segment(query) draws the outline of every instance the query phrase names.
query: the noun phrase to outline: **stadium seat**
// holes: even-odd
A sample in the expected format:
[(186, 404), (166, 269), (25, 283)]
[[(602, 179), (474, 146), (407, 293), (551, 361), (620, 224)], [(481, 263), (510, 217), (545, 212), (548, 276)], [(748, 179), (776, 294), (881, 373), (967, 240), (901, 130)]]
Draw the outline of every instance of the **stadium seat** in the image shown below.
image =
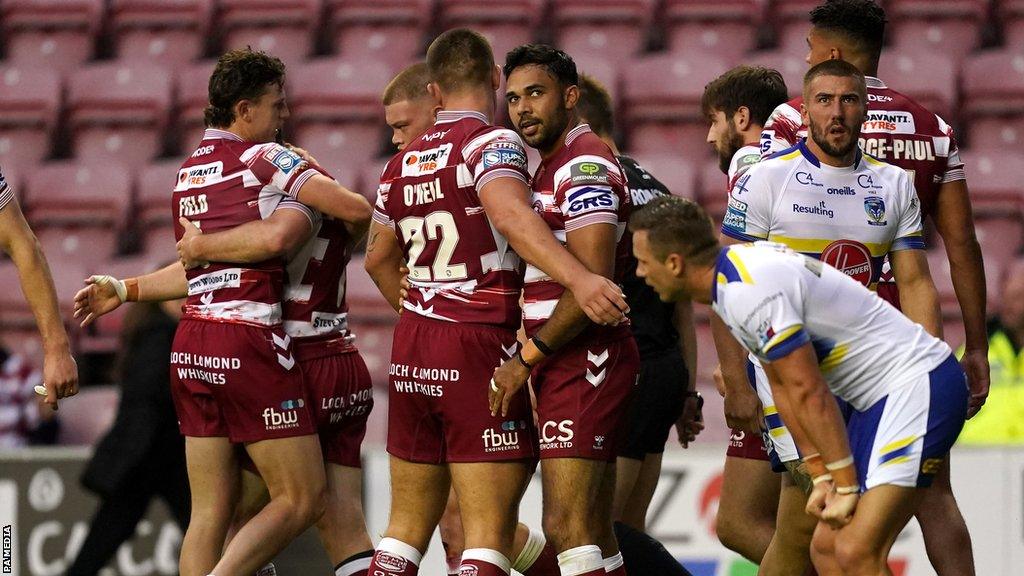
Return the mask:
[(701, 163), (698, 175), (699, 180), (698, 193), (699, 202), (712, 217), (717, 221), (724, 215), (728, 201), (729, 190), (727, 175), (722, 172), (717, 158), (705, 160)]
[(17, 327), (28, 328), (34, 326), (34, 318), (21, 289), (19, 273), (14, 263), (10, 261), (0, 261), (0, 326), (3, 326), (5, 334), (8, 329)]
[(439, 26), (441, 30), (463, 27), (469, 27), (483, 34), (491, 43), (496, 63), (502, 64), (508, 51), (517, 46), (535, 40), (534, 31), (540, 27), (545, 5), (544, 0), (511, 0), (504, 2), (480, 2), (476, 0), (447, 0), (437, 4)]
[(668, 0), (664, 3), (659, 20), (665, 26), (668, 43), (672, 52), (692, 52), (715, 55), (731, 63), (738, 63), (746, 52), (756, 46), (758, 41), (758, 27), (762, 20), (762, 3), (755, 0)]
[(976, 218), (975, 225), (977, 236), (986, 262), (990, 261), (1000, 263), (1008, 262), (1019, 255), (1021, 248), (1024, 244), (1024, 224), (1019, 213), (982, 217)]
[(109, 18), (118, 59), (142, 60), (171, 68), (185, 65), (201, 57), (205, 50), (213, 12), (213, 0), (111, 0)]
[(57, 123), (61, 94), (60, 78), (56, 72), (38, 67), (11, 66), (0, 68), (0, 109), (4, 110), (0, 118), (0, 168), (5, 172), (26, 172), (50, 155), (50, 140)]
[(957, 108), (957, 69), (954, 59), (941, 52), (933, 50), (909, 51), (891, 49), (883, 52), (879, 67), (879, 76), (890, 87), (906, 95), (950, 123)]
[(75, 156), (100, 159), (134, 165), (142, 164), (159, 155), (163, 148), (164, 130), (169, 119), (172, 91), (170, 76), (164, 70), (146, 65), (119, 62), (86, 67), (72, 74), (69, 81), (67, 108)]
[(104, 0), (4, 0), (0, 5), (0, 32), (3, 36), (8, 61), (25, 67), (35, 67), (67, 73), (93, 57), (96, 36), (101, 27), (104, 5)]
[(588, 54), (617, 63), (625, 61), (643, 51), (647, 40), (646, 35), (652, 21), (655, 3), (650, 0), (564, 0), (552, 3), (552, 20), (556, 30), (556, 45), (570, 54)]
[(624, 125), (629, 126), (628, 149), (635, 153), (672, 151), (683, 156), (698, 154), (707, 150), (705, 142), (707, 124), (700, 103), (704, 85), (727, 68), (721, 61), (709, 57), (691, 58), (676, 54), (667, 54), (634, 60), (622, 69)]
[(82, 262), (95, 262), (114, 255), (118, 246), (119, 234), (124, 231), (128, 215), (132, 209), (132, 177), (127, 169), (103, 163), (90, 164), (69, 162), (61, 162), (43, 166), (28, 176), (25, 191), (25, 211), (49, 257)]
[[(686, 159), (677, 154), (670, 152), (661, 154), (651, 153), (641, 153), (634, 158), (643, 168), (667, 187), (674, 195), (695, 200), (697, 199), (696, 188), (696, 173), (692, 164)], [(629, 153), (625, 155), (633, 157)]]
[(416, 60), (421, 51), (423, 40), (432, 18), (432, 2), (428, 0), (326, 0), (326, 8), (332, 46), (337, 53), (347, 58), (387, 62), (393, 69), (398, 70)]
[(956, 307), (957, 303), (949, 268), (948, 258), (945, 251), (940, 248), (932, 248), (926, 252), (929, 270), (935, 286), (938, 293), (940, 306), (944, 310), (951, 307)]
[[(125, 317), (132, 306), (126, 305), (98, 318), (91, 326), (81, 330), (78, 346), (79, 351), (85, 353), (112, 353), (117, 351), (119, 345)], [(101, 267), (89, 273), (98, 273), (107, 274), (121, 279), (141, 275), (161, 268), (172, 262), (157, 260), (148, 255), (144, 255), (113, 259), (98, 265)]]
[(148, 227), (142, 232), (143, 250), (142, 254), (146, 257), (147, 261), (160, 262), (169, 262), (177, 259), (176, 244), (173, 225), (168, 212), (168, 218), (163, 222)]
[[(1024, 53), (1010, 49), (1003, 51), (995, 51), (979, 54), (966, 59), (962, 68), (962, 79), (963, 99), (962, 110), (963, 118), (969, 121), (972, 129), (983, 122), (991, 124), (985, 130), (990, 134), (996, 134), (1000, 125), (1004, 123), (1021, 126), (1024, 118)], [(990, 142), (976, 141), (972, 137), (971, 146), (988, 147)]]
[(940, 52), (959, 61), (973, 50), (978, 47), (980, 38), (981, 20), (967, 17), (950, 17), (938, 19), (907, 20), (894, 23), (892, 27), (893, 48), (897, 50)]
[(1009, 48), (1015, 48), (1019, 50), (1024, 47), (1024, 0), (998, 0), (996, 3), (994, 20), (1002, 25), (1003, 38), (1006, 46)]
[(1024, 114), (1005, 117), (996, 116), (975, 118), (969, 124), (969, 140), (972, 150), (999, 150), (1009, 148), (1018, 148), (1024, 144)]
[(176, 102), (177, 106), (176, 135), (177, 144), (175, 148), (179, 154), (190, 154), (199, 144), (205, 129), (204, 120), (204, 111), (209, 102), (208, 95), (209, 79), (216, 63), (210, 61), (193, 65), (178, 72), (176, 80)]
[(776, 45), (778, 50), (792, 55), (803, 57), (808, 53), (806, 38), (810, 26), (809, 19), (809, 12), (815, 7), (820, 4), (819, 0), (775, 0), (770, 3), (766, 17), (774, 29)]
[(153, 226), (162, 226), (171, 222), (171, 198), (177, 175), (184, 159), (173, 159), (149, 164), (139, 170), (134, 217), (134, 224), (143, 230)]
[(777, 70), (782, 76), (786, 84), (787, 90), (790, 97), (801, 96), (803, 79), (808, 67), (803, 55), (798, 56), (784, 51), (772, 50), (754, 52), (744, 58), (744, 63), (753, 66), (760, 66)]
[(312, 53), (317, 35), (317, 27), (320, 21), (321, 0), (219, 0), (219, 15), (218, 24), (224, 31), (224, 50), (249, 47), (267, 52), (281, 59), (287, 65), (296, 65)]
[[(619, 87), (619, 72), (617, 66), (612, 62), (600, 57), (588, 53), (572, 54), (577, 67), (578, 72), (587, 74), (602, 84), (609, 94), (611, 98), (613, 106), (617, 108), (616, 104), (619, 102), (619, 96), (620, 92)], [(499, 108), (503, 105), (499, 103)]]
[(383, 89), (393, 76), (391, 69), (385, 64), (373, 61), (328, 58), (316, 60), (294, 69), (289, 75), (289, 99), (295, 123), (295, 143), (307, 149), (331, 172), (344, 172), (346, 166), (357, 166), (375, 157), (381, 149), (384, 125), (380, 96)]
[(1024, 154), (1015, 151), (990, 149), (979, 150), (974, 148), (961, 154), (968, 177), (967, 182), (975, 215), (999, 215), (1019, 214), (1024, 201)]

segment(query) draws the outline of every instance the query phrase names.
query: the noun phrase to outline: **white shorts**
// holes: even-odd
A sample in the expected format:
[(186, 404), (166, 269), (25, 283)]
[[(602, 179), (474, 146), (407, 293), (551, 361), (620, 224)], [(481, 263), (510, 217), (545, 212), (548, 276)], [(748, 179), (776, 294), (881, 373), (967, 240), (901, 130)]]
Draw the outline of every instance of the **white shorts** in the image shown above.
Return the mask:
[(766, 438), (770, 439), (771, 445), (767, 447), (774, 452), (776, 457), (782, 463), (798, 460), (800, 456), (794, 440), (782, 420), (775, 405), (772, 393), (766, 373), (759, 362), (752, 362), (755, 379), (756, 390), (763, 407), (763, 413), (767, 431)]

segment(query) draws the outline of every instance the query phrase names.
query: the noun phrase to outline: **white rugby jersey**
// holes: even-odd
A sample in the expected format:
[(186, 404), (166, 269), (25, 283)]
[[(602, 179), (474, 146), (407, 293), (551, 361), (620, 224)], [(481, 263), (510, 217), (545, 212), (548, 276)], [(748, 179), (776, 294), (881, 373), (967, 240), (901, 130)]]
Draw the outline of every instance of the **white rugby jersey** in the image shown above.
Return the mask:
[(750, 167), (758, 163), (761, 158), (759, 144), (755, 143), (753, 144), (747, 144), (742, 147), (732, 156), (727, 174), (728, 182), (728, 187), (727, 191), (732, 189), (738, 179), (748, 171)]
[(893, 391), (935, 368), (952, 353), (948, 346), (843, 273), (776, 243), (758, 242), (752, 244), (730, 246), (723, 249), (716, 263), (711, 305), (741, 344), (758, 359), (769, 362), (782, 358), (808, 342), (813, 346), (823, 375), (832, 393), (862, 412)]
[(730, 193), (729, 204), (722, 228), (723, 234), (744, 241), (770, 240), (782, 243), (801, 253), (825, 261), (869, 288), (874, 288), (880, 276), (885, 255), (891, 251), (910, 249), (924, 249), (919, 203), (911, 179), (904, 170), (859, 153), (852, 167), (837, 168), (820, 163), (802, 141), (779, 156), (756, 163), (737, 180)]

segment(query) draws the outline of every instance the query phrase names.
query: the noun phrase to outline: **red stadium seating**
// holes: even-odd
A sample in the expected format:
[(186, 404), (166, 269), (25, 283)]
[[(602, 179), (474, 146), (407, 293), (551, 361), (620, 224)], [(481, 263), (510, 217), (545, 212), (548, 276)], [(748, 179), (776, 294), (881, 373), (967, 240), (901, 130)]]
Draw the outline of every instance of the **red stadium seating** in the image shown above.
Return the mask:
[(909, 51), (890, 49), (882, 54), (879, 69), (879, 76), (890, 87), (906, 95), (926, 108), (939, 115), (949, 122), (957, 108), (957, 69), (953, 59), (940, 51)]
[(556, 32), (556, 44), (571, 55), (585, 53), (615, 62), (622, 62), (642, 52), (646, 43), (646, 34), (652, 20), (655, 3), (650, 0), (563, 0), (552, 4), (552, 17)]
[[(89, 327), (81, 331), (79, 349), (86, 353), (109, 353), (117, 351), (125, 317), (132, 305), (125, 305), (99, 318)], [(102, 263), (101, 267), (93, 272), (112, 275), (117, 278), (126, 278), (141, 275), (158, 269), (172, 262), (156, 260), (144, 254), (139, 256), (115, 259)]]
[(321, 59), (293, 69), (289, 75), (289, 99), (295, 122), (295, 143), (307, 149), (331, 172), (340, 171), (342, 166), (360, 164), (376, 156), (381, 148), (384, 125), (380, 94), (393, 75), (389, 67), (381, 63), (362, 60), (336, 59)]
[(1004, 41), (1007, 47), (1019, 49), (1024, 48), (1024, 0), (996, 0), (995, 13), (995, 20), (1002, 25), (1002, 29)]
[(91, 263), (107, 258), (116, 252), (119, 234), (124, 230), (128, 215), (132, 209), (132, 176), (125, 168), (104, 163), (86, 164), (63, 162), (43, 166), (28, 176), (25, 194), (25, 211), (49, 257), (64, 262), (72, 261)]
[(957, 302), (951, 278), (947, 255), (943, 249), (939, 248), (934, 248), (927, 251), (927, 258), (930, 273), (939, 296), (940, 305), (944, 311), (956, 307)]
[(775, 30), (776, 44), (779, 50), (795, 56), (805, 56), (808, 50), (806, 38), (810, 26), (809, 17), (810, 10), (820, 4), (820, 0), (772, 0), (767, 10), (767, 17), (773, 25)]
[(762, 20), (762, 4), (756, 0), (666, 0), (659, 21), (664, 23), (671, 51), (689, 53), (694, 52), (714, 55), (731, 63), (738, 63), (746, 52), (757, 45), (758, 27)]
[[(976, 219), (975, 224), (976, 231), (986, 265), (990, 263), (997, 265), (1008, 263), (1018, 256), (1024, 243), (1024, 225), (1021, 221), (1019, 214), (996, 217), (983, 217)], [(998, 278), (997, 274), (993, 275), (993, 279)]]
[(934, 20), (910, 20), (894, 23), (892, 36), (896, 39), (892, 46), (898, 50), (938, 52), (958, 60), (962, 59), (979, 45), (981, 20), (964, 17), (953, 17)]
[(729, 195), (728, 178), (721, 170), (717, 157), (702, 162), (699, 177), (698, 197), (701, 204), (716, 221), (720, 220), (726, 210)]
[(54, 71), (36, 67), (11, 66), (0, 68), (0, 108), (4, 111), (0, 119), (0, 166), (6, 174), (23, 174), (49, 156), (51, 136), (56, 126), (60, 105), (61, 88), (58, 74)]
[(95, 37), (101, 26), (104, 4), (103, 0), (4, 0), (0, 5), (0, 32), (3, 36), (7, 57), (10, 61), (23, 66), (36, 66), (65, 73), (73, 70), (94, 56)]
[(297, 64), (311, 54), (315, 43), (317, 26), (320, 20), (321, 0), (219, 0), (219, 25), (224, 31), (224, 49), (251, 47), (277, 56), (287, 64)]
[(205, 49), (213, 13), (213, 0), (111, 0), (109, 19), (119, 59), (136, 59), (171, 67), (184, 65), (201, 57)]
[[(578, 72), (587, 74), (600, 83), (608, 91), (614, 107), (619, 101), (619, 72), (617, 66), (612, 62), (598, 56), (586, 53), (571, 54), (576, 64)], [(503, 106), (499, 103), (499, 107)]]
[(644, 169), (661, 182), (671, 191), (673, 195), (696, 200), (696, 172), (691, 162), (680, 155), (670, 152), (661, 154), (649, 153), (642, 153), (634, 157)]
[(205, 129), (204, 120), (204, 111), (209, 102), (208, 95), (209, 79), (216, 62), (203, 62), (178, 71), (176, 85), (176, 101), (178, 109), (176, 127), (178, 132), (176, 148), (179, 154), (190, 154), (198, 145)]
[(149, 66), (126, 63), (111, 63), (87, 67), (71, 75), (68, 92), (68, 112), (75, 154), (82, 157), (111, 160), (134, 165), (141, 164), (158, 155), (163, 149), (163, 132), (168, 121), (171, 102), (171, 79), (165, 70)]
[(183, 159), (171, 159), (150, 164), (143, 167), (138, 173), (138, 182), (136, 198), (136, 210), (134, 214), (134, 224), (143, 229), (153, 226), (167, 225), (171, 220), (171, 197), (176, 181), (177, 174), (181, 166)]
[(962, 83), (964, 98), (962, 108), (964, 118), (971, 122), (971, 145), (977, 147), (1000, 147), (999, 142), (983, 141), (973, 138), (974, 130), (986, 124), (985, 132), (991, 136), (999, 134), (1004, 123), (1024, 129), (1024, 54), (1014, 50), (1006, 50), (983, 53), (966, 59), (962, 70), (963, 78)]
[(974, 210), (977, 215), (989, 214), (999, 216), (1018, 214), (1024, 201), (1024, 155), (1014, 151), (988, 149), (982, 150), (972, 149), (962, 154), (968, 176), (967, 182)]
[(642, 151), (675, 152), (681, 155), (692, 155), (706, 149), (704, 143), (708, 127), (700, 105), (704, 85), (727, 68), (720, 61), (706, 57), (690, 59), (682, 55), (669, 54), (638, 59), (623, 68), (623, 118), (630, 131), (627, 148), (638, 154)]
[(34, 319), (22, 292), (18, 270), (12, 261), (0, 261), (0, 326), (4, 326), (4, 332), (13, 327), (20, 327), (25, 328), (33, 326)]
[(753, 66), (761, 66), (777, 70), (782, 76), (786, 84), (787, 90), (791, 98), (802, 94), (802, 88), (803, 78), (808, 68), (804, 55), (798, 56), (782, 51), (773, 50), (771, 51), (761, 51), (750, 54), (744, 58), (744, 63)]
[(483, 34), (491, 43), (496, 63), (500, 65), (504, 62), (506, 53), (518, 45), (534, 41), (534, 31), (540, 26), (545, 4), (544, 0), (511, 0), (504, 2), (480, 2), (476, 0), (447, 0), (437, 4), (439, 26), (441, 30), (463, 27), (469, 27)]
[(332, 46), (342, 56), (352, 59), (363, 59), (385, 62), (397, 70), (417, 59), (432, 16), (431, 0), (325, 0)]

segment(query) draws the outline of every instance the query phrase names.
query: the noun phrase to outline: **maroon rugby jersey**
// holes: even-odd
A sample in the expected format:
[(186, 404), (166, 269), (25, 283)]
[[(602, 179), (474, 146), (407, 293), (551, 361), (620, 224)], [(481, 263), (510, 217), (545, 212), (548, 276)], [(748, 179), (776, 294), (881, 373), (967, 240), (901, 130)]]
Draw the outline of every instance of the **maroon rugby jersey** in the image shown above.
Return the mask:
[[(594, 224), (611, 224), (617, 226), (616, 280), (628, 266), (631, 256), (628, 242), (623, 240), (631, 203), (622, 169), (609, 147), (584, 123), (568, 131), (564, 144), (553, 156), (541, 162), (532, 180), (533, 204), (558, 240), (564, 244), (567, 233)], [(534, 266), (528, 265), (524, 284), (524, 325), (528, 335), (533, 335), (550, 317), (565, 288)], [(590, 329), (592, 334), (617, 331), (628, 331), (628, 325), (622, 324), (616, 327), (595, 326)]]
[(462, 111), (444, 111), (439, 113), (435, 125), (387, 163), (382, 175), (373, 217), (375, 221), (394, 229), (402, 247), (409, 273), (410, 291), (403, 305), (407, 311), (438, 320), (494, 325), (514, 329), (520, 324), (519, 298), (522, 286), (519, 258), (502, 235), (493, 228), (479, 200), (478, 193), (483, 186), (497, 178), (508, 177), (527, 183), (527, 157), (520, 138), (512, 131), (488, 124), (483, 113)]
[[(311, 210), (294, 199), (304, 183), (319, 171), (279, 144), (245, 142), (234, 133), (208, 128), (200, 145), (179, 171), (172, 199), (172, 210), (176, 237), (179, 241), (184, 232), (177, 219), (184, 216), (206, 232), (223, 231), (251, 221), (267, 218), (277, 209), (298, 209), (314, 222), (316, 217)], [(244, 323), (265, 326), (279, 325), (282, 318), (281, 304), (284, 278), (284, 262), (281, 257), (254, 264), (236, 264), (213, 262), (207, 267), (187, 271), (188, 296), (184, 310), (185, 318)]]
[[(965, 179), (963, 166), (952, 128), (939, 117), (902, 94), (889, 88), (878, 78), (866, 77), (868, 100), (868, 114), (861, 131), (860, 146), (864, 152), (884, 162), (898, 166), (912, 174), (921, 205), (922, 218), (928, 216), (935, 205), (940, 186), (945, 183)], [(800, 109), (803, 99), (799, 97), (777, 107), (765, 125), (761, 139), (761, 154), (765, 157), (795, 145), (800, 138), (806, 137), (806, 127), (802, 125)]]

